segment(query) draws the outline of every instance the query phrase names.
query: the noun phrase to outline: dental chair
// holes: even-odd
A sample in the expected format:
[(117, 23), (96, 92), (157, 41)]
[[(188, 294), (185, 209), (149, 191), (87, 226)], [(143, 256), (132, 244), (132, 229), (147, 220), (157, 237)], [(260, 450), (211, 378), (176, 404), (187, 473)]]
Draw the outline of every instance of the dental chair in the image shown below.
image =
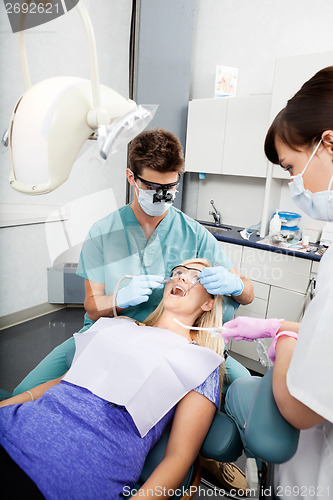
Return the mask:
[[(291, 458), (295, 453), (298, 445), (299, 431), (290, 425), (281, 415), (274, 400), (272, 389), (272, 368), (262, 378), (258, 378), (255, 384), (249, 385), (250, 396), (252, 403), (243, 430), (239, 431), (236, 424), (229, 416), (222, 412), (217, 412), (200, 451), (203, 456), (223, 463), (236, 461), (241, 455), (245, 444), (247, 457), (253, 461), (250, 470), (250, 481), (249, 488), (256, 488), (258, 497), (275, 500), (273, 485), (273, 464), (283, 463)], [(139, 489), (163, 458), (168, 439), (170, 433), (166, 432), (151, 451), (147, 457), (139, 482), (134, 489)], [(178, 488), (179, 494), (174, 495), (172, 499), (193, 498), (200, 483), (201, 477), (200, 465), (198, 458), (188, 472), (183, 484)], [(257, 476), (253, 478), (253, 463), (255, 463), (255, 469)], [(182, 494), (187, 488), (187, 493)], [(232, 498), (236, 498), (233, 493)]]
[[(283, 463), (291, 458), (295, 453), (298, 445), (299, 431), (290, 425), (281, 415), (274, 400), (272, 389), (272, 368), (262, 377), (244, 377), (234, 380), (231, 385), (243, 383), (247, 384), (246, 389), (249, 406), (249, 411), (244, 424), (237, 423), (225, 413), (220, 411), (216, 413), (211, 426), (200, 451), (202, 456), (224, 463), (236, 461), (242, 454), (245, 448), (246, 456), (252, 460), (252, 477), (253, 475), (253, 464), (255, 464), (255, 474), (259, 468), (259, 476), (251, 479), (250, 488), (255, 487), (262, 493), (272, 479), (273, 464)], [(163, 459), (170, 432), (166, 431), (148, 455), (138, 483), (133, 489), (138, 490)], [(196, 494), (201, 478), (201, 471), (198, 457), (187, 474), (182, 484), (177, 490), (172, 500), (184, 498), (190, 499)], [(66, 354), (66, 363), (70, 368), (74, 355), (75, 349), (73, 348)], [(274, 499), (273, 488), (270, 488), (272, 500)], [(265, 491), (265, 500), (270, 498)]]
[[(274, 400), (272, 389), (272, 376), (273, 370), (271, 369), (262, 377), (242, 377), (232, 382), (231, 386), (245, 384), (248, 402), (249, 402), (244, 421), (240, 418), (235, 421), (225, 413), (220, 411), (216, 413), (211, 426), (200, 451), (202, 456), (224, 463), (236, 461), (244, 451), (248, 459), (252, 460), (252, 466), (250, 482), (247, 474), (249, 488), (256, 487), (259, 492), (259, 498), (263, 498), (262, 494), (265, 490), (264, 500), (275, 499), (273, 488), (268, 487), (273, 484), (273, 464), (283, 463), (291, 458), (295, 453), (298, 445), (299, 431), (290, 425), (281, 415)], [(138, 483), (133, 489), (139, 489), (163, 459), (170, 432), (166, 431), (158, 442), (148, 455)], [(198, 457), (189, 470), (181, 486), (176, 491), (180, 494), (175, 494), (172, 499), (193, 498), (200, 483), (201, 473)], [(74, 354), (74, 349), (67, 352), (66, 363), (70, 367)], [(0, 396), (3, 400), (12, 395), (3, 390)], [(255, 471), (253, 475), (253, 462), (255, 466)]]

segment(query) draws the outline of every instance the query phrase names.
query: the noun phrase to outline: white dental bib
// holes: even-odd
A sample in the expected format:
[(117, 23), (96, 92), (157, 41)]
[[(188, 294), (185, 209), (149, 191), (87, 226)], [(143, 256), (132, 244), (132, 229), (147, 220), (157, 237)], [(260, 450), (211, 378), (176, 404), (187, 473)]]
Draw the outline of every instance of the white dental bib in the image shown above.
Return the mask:
[(221, 356), (207, 348), (192, 344), (182, 336), (168, 330), (153, 327), (141, 326), (127, 319), (101, 318), (85, 332), (75, 334), (76, 351), (71, 368), (64, 377), (65, 381), (85, 388), (101, 398), (126, 407), (142, 437), (187, 393), (202, 383), (224, 361)]

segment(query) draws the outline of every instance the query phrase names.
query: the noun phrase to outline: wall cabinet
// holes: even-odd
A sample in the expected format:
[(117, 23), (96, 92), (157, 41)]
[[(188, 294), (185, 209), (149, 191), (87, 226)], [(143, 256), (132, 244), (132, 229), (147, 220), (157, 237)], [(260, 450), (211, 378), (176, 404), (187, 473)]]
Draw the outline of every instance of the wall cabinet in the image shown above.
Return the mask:
[[(332, 64), (333, 51), (320, 53), (300, 55), (280, 58), (276, 59), (272, 95), (270, 119), (273, 120), (277, 113), (286, 106), (287, 102), (301, 87), (309, 79), (319, 70)], [(273, 168), (273, 178), (285, 179), (289, 179), (288, 172), (283, 171), (281, 167), (275, 165)]]
[(189, 103), (187, 133), (185, 165), (185, 171), (255, 177), (266, 177), (267, 161), (264, 154), (263, 145), (265, 136), (269, 122), (270, 105), (271, 95), (256, 95), (255, 96), (212, 99), (205, 99), (193, 100)]
[(218, 174), (222, 172), (222, 162), (228, 99), (198, 99), (198, 100), (189, 101), (186, 145), (185, 168), (186, 171)]

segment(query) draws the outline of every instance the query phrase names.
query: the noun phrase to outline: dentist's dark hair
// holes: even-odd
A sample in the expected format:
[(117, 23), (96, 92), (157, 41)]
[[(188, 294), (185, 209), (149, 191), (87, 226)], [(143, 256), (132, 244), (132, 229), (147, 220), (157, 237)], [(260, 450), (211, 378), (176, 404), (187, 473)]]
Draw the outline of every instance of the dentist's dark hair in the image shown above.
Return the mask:
[(144, 131), (132, 140), (129, 146), (129, 152), (128, 159), (130, 168), (135, 174), (140, 176), (144, 167), (148, 167), (159, 172), (183, 172), (184, 168), (184, 158), (182, 145), (179, 140), (174, 134), (163, 129), (156, 129), (154, 130)]
[(286, 145), (297, 152), (301, 148), (313, 148), (314, 144), (320, 141), (322, 134), (327, 130), (333, 130), (333, 66), (329, 66), (316, 73), (311, 79), (304, 83), (300, 90), (288, 101), (286, 107), (279, 112), (270, 127), (267, 133), (264, 146), (265, 153), (270, 162), (274, 164), (279, 164), (279, 159), (275, 145), (275, 139), (278, 138)]

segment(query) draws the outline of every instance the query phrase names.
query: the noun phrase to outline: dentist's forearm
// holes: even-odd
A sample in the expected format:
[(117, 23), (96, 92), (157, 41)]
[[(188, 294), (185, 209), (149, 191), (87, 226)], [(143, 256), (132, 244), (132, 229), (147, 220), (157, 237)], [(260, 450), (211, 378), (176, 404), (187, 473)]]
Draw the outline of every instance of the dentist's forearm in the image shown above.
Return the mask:
[(254, 298), (254, 292), (253, 285), (250, 279), (247, 278), (237, 273), (235, 274), (238, 274), (242, 281), (244, 285), (244, 288), (243, 293), (237, 296), (232, 295), (233, 299), (242, 305), (246, 305), (252, 302)]
[[(113, 295), (93, 295), (95, 296), (90, 296), (85, 299), (84, 306), (88, 316), (92, 321), (96, 321), (102, 317), (114, 317), (113, 310)], [(117, 314), (122, 314), (123, 309), (116, 307)]]

